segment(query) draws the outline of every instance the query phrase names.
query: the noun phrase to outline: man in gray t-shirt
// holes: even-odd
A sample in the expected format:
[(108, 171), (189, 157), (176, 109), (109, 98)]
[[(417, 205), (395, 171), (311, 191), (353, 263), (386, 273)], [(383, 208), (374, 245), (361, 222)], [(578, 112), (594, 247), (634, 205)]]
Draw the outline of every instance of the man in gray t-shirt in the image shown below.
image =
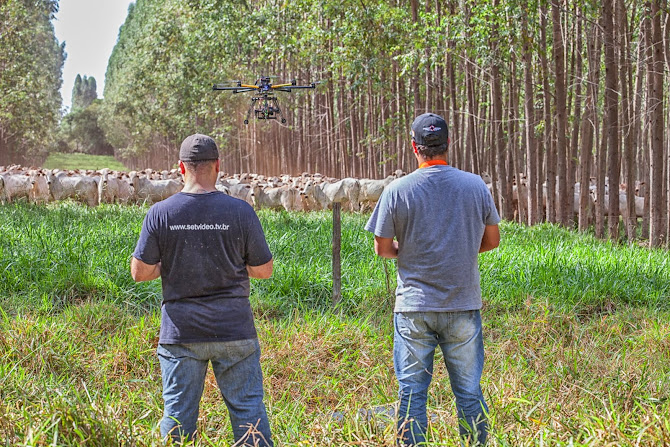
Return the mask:
[(472, 444), (485, 444), (488, 429), (486, 404), (480, 386), (484, 355), (480, 311), (482, 304), (477, 257), (479, 253), (496, 248), (500, 240), (498, 225), (500, 219), (491, 195), (482, 179), (477, 175), (461, 171), (447, 164), (448, 129), (443, 117), (428, 113), (416, 118), (412, 126), (412, 146), (419, 165), (418, 170), (389, 184), (382, 194), (365, 228), (375, 234), (375, 251), (380, 257), (397, 258), (398, 273), (394, 317), (394, 366), (399, 385), (398, 436), (403, 443), (411, 446), (425, 441), (427, 424), (426, 409), (427, 391), (432, 377), (434, 352), (438, 344), (443, 352), (459, 415), (461, 436)]

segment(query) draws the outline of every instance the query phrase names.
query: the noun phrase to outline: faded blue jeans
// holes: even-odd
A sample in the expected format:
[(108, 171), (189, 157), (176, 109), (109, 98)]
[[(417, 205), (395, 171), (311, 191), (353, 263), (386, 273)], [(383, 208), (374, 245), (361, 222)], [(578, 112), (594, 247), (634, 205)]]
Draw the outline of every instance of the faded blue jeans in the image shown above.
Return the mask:
[(487, 418), (488, 410), (481, 390), (480, 383), (483, 368), (484, 354), (480, 310), (457, 312), (410, 312), (394, 314), (394, 368), (399, 385), (398, 436), (400, 445), (415, 445), (424, 442), (427, 426), (426, 405), (428, 390), (433, 374), (434, 352), (438, 345), (442, 350), (452, 390), (455, 396), (459, 420), (459, 430), (462, 440), (470, 445), (485, 445), (488, 429)]
[(273, 446), (268, 419), (263, 401), (263, 381), (260, 363), (260, 349), (258, 338), (234, 341), (181, 344), (158, 344), (157, 353), (161, 367), (163, 387), (164, 415), (160, 425), (161, 435), (165, 440), (168, 436), (177, 441), (183, 441), (194, 438), (207, 369), (210, 361), (224, 401), (228, 409), (236, 445)]

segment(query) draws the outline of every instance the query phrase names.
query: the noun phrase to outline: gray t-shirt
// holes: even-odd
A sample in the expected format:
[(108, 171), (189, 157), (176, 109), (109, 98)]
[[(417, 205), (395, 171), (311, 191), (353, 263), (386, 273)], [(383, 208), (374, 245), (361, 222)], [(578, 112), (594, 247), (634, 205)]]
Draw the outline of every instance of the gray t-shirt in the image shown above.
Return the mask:
[(397, 239), (399, 248), (397, 263), (398, 267), (395, 312), (432, 311), (460, 311), (480, 309), (482, 305), (478, 261), (478, 253), (486, 225), (498, 224), (500, 219), (492, 197), (481, 177), (444, 165), (435, 165), (420, 169), (389, 184), (384, 190), (365, 228), (380, 237)]
[(145, 217), (139, 239), (133, 257), (151, 265), (161, 262), (161, 271), (163, 298), (160, 343), (190, 343), (208, 341), (223, 341), (255, 338), (256, 334), (249, 299), (249, 279), (246, 265), (257, 266), (269, 262), (272, 258), (259, 220), (251, 205), (217, 191), (204, 194), (179, 193), (152, 206)]

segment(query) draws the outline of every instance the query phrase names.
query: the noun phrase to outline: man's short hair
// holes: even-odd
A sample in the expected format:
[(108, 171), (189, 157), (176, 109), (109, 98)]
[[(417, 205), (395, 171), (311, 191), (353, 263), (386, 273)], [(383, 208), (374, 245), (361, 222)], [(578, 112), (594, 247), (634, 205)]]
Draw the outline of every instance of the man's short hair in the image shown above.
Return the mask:
[(183, 161), (185, 169), (191, 173), (195, 173), (202, 172), (207, 169), (206, 167), (214, 164), (219, 162), (218, 158), (213, 160), (209, 160), (187, 161)]
[(435, 146), (425, 146), (417, 144), (416, 148), (420, 155), (425, 159), (429, 159), (439, 155), (443, 154), (447, 151), (448, 147), (448, 143)]

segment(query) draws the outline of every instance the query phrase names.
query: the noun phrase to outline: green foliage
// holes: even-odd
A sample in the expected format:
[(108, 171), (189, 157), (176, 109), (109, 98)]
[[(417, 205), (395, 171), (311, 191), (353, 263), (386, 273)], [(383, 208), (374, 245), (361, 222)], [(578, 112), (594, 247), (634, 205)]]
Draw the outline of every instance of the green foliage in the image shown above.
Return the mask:
[(99, 123), (101, 100), (93, 100), (90, 104), (84, 107), (73, 107), (73, 110), (63, 118), (59, 134), (60, 138), (60, 148), (68, 148), (68, 152), (77, 152), (100, 155), (112, 155), (115, 151), (108, 141)]
[(54, 138), (60, 113), (60, 109), (62, 100), (59, 91), (62, 81), (62, 68), (65, 57), (64, 47), (57, 42), (51, 21), (58, 8), (58, 0), (5, 0), (0, 3), (0, 93), (0, 163), (12, 162), (26, 162), (42, 156)]
[(95, 78), (84, 76), (83, 78), (78, 74), (75, 79), (72, 94), (71, 105), (72, 103), (72, 110), (80, 109), (84, 109), (90, 106), (97, 97), (97, 84)]

